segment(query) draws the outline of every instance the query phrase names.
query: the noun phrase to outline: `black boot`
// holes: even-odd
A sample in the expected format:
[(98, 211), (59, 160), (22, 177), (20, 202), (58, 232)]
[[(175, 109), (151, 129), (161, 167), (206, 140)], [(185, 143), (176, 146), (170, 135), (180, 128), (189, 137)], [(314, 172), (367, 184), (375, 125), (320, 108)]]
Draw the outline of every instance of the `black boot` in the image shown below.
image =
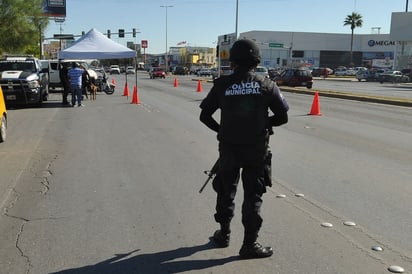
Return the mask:
[(225, 247), (229, 246), (230, 236), (230, 222), (226, 223), (221, 223), (220, 225), (221, 229), (214, 232), (213, 239), (217, 246), (220, 247)]
[(258, 236), (258, 232), (245, 231), (244, 240), (243, 239), (243, 244), (239, 252), (239, 254), (242, 259), (246, 259), (261, 258), (270, 257), (273, 253), (273, 251), (271, 247), (264, 247), (260, 244), (257, 241)]
[(254, 243), (244, 243), (241, 248), (239, 252), (239, 254), (242, 259), (246, 259), (263, 258), (270, 257), (273, 253), (273, 249), (270, 247), (264, 247), (260, 244), (256, 242), (252, 242)]
[(229, 246), (230, 236), (230, 234), (228, 233), (222, 232), (222, 230), (216, 230), (213, 236), (213, 240), (217, 246), (222, 248), (227, 247)]

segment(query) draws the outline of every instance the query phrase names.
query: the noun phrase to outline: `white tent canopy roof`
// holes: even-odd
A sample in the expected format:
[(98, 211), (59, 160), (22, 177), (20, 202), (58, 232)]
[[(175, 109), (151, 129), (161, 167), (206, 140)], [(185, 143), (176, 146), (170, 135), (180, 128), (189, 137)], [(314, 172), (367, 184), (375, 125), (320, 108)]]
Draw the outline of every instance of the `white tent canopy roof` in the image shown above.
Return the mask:
[(137, 56), (135, 51), (113, 41), (94, 28), (89, 31), (89, 32), (79, 39), (71, 46), (59, 52), (59, 59), (112, 59), (133, 58)]

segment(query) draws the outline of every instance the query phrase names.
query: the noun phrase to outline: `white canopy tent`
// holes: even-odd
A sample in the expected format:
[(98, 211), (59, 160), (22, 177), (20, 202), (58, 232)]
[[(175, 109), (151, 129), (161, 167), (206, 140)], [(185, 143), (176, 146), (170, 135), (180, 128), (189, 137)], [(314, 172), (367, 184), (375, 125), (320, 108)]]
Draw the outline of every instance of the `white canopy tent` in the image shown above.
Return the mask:
[[(59, 59), (74, 59), (78, 60), (93, 59), (117, 59), (136, 58), (137, 55), (135, 51), (113, 41), (94, 28), (92, 28), (89, 32), (79, 39), (71, 46), (59, 52)], [(135, 81), (137, 87), (137, 73), (135, 73)], [(126, 86), (127, 84), (127, 73), (126, 75)]]
[(71, 46), (59, 52), (59, 59), (113, 59), (132, 58), (136, 57), (136, 51), (135, 51), (113, 41), (94, 28), (92, 28), (89, 32), (79, 39)]

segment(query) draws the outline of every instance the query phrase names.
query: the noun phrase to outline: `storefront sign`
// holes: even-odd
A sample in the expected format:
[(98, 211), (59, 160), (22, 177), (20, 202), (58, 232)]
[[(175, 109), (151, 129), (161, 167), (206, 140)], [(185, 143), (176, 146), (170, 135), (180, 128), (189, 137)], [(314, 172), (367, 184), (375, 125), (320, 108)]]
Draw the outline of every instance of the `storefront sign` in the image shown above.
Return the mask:
[(379, 40), (370, 40), (369, 39), (368, 44), (370, 47), (379, 46), (395, 46), (396, 44), (396, 42), (395, 41), (385, 40), (377, 41)]

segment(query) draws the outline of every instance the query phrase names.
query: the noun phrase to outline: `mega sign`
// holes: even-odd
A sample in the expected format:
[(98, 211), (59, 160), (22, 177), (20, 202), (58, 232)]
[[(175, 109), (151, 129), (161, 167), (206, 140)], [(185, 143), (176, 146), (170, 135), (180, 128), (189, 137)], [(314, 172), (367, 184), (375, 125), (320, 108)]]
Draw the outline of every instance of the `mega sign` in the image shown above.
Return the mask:
[(370, 40), (369, 39), (368, 44), (370, 47), (377, 46), (395, 46), (396, 42), (394, 41), (384, 40), (380, 41), (374, 40)]

